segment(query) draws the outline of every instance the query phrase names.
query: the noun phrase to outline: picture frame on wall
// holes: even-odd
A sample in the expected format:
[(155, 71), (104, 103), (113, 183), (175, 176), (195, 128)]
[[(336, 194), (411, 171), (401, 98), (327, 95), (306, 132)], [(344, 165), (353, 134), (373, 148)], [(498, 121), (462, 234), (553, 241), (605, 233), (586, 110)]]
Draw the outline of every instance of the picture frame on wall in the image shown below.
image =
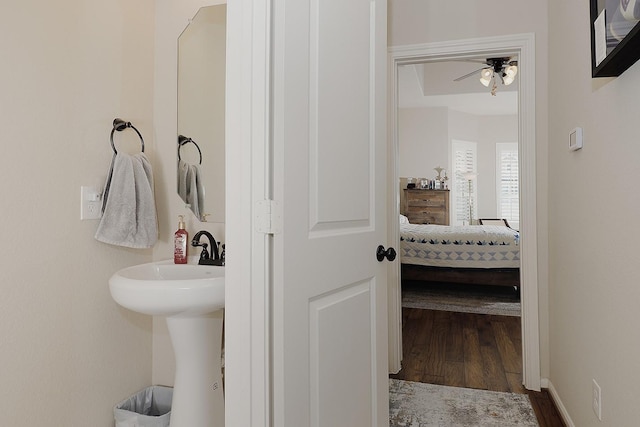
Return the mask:
[(590, 0), (591, 32), (591, 49), (592, 77), (618, 77), (640, 58), (640, 8), (640, 0)]

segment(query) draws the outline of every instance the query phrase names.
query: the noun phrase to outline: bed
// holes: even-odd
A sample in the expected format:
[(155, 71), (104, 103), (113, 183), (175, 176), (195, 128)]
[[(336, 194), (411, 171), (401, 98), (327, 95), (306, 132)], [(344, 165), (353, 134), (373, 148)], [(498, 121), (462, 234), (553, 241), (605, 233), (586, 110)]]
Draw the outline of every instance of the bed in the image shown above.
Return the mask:
[(411, 224), (401, 219), (400, 230), (400, 251), (402, 279), (432, 282), (443, 282), (505, 286), (520, 286), (519, 269), (520, 264), (519, 233), (515, 230), (504, 226), (486, 225), (454, 226)]

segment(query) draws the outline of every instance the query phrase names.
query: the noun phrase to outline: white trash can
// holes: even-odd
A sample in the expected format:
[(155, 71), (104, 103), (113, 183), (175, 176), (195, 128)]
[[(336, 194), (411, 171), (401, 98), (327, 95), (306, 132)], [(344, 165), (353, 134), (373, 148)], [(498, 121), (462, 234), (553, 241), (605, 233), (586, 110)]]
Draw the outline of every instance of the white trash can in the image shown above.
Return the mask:
[(173, 390), (171, 387), (157, 386), (150, 386), (117, 404), (114, 408), (115, 427), (169, 427)]

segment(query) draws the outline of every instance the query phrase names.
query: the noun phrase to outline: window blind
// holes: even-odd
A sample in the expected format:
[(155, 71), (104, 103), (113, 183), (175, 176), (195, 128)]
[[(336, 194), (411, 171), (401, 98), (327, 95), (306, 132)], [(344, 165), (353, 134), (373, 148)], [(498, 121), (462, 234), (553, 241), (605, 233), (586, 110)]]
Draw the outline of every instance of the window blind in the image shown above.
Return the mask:
[(510, 224), (518, 224), (519, 220), (519, 181), (518, 158), (518, 150), (517, 143), (501, 143), (496, 145), (497, 149), (497, 161), (496, 165), (497, 169), (496, 174), (498, 178), (498, 186), (497, 190), (498, 208), (499, 217), (507, 219)]
[(469, 224), (470, 216), (477, 219), (477, 207), (476, 205), (477, 195), (476, 181), (467, 179), (466, 175), (470, 173), (477, 174), (477, 145), (475, 142), (455, 141), (452, 144), (453, 173), (452, 200), (454, 218), (453, 223), (457, 225)]

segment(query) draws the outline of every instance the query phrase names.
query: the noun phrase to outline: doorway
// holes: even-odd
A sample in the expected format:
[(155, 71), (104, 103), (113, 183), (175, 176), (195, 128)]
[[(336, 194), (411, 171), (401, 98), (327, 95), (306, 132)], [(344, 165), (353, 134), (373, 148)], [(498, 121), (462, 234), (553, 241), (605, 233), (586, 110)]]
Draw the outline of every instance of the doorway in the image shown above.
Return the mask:
[[(398, 75), (400, 66), (447, 60), (460, 60), (481, 56), (489, 57), (515, 55), (520, 59), (518, 110), (518, 141), (520, 180), (520, 243), (521, 259), (520, 272), (522, 315), (521, 319), (523, 379), (524, 386), (530, 390), (541, 390), (538, 312), (536, 213), (535, 113), (535, 53), (534, 38), (532, 34), (516, 35), (396, 47), (390, 49), (389, 71), (390, 83), (390, 175), (390, 194), (397, 196), (393, 199), (399, 202), (398, 171)], [(401, 291), (399, 264), (390, 272), (389, 285), (389, 354), (390, 372), (396, 373), (401, 369), (402, 351), (402, 324)], [(398, 221), (389, 221), (389, 239), (400, 248), (399, 227)], [(392, 203), (389, 209), (389, 218), (399, 218), (399, 203)]]

